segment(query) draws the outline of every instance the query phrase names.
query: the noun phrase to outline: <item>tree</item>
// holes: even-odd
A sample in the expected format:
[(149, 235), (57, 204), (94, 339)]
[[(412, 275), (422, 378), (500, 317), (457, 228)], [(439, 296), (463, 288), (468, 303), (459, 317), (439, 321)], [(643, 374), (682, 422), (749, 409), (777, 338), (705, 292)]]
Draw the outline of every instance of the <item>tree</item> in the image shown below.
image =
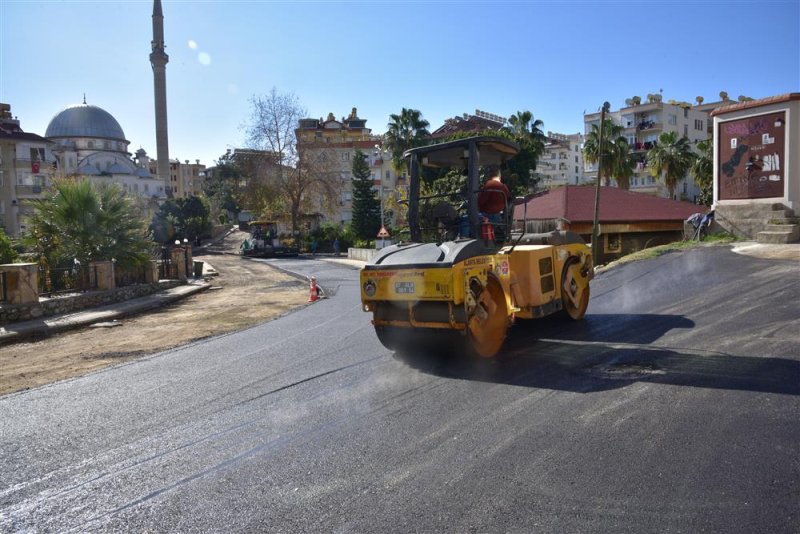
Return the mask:
[(633, 172), (633, 163), (630, 153), (630, 147), (626, 139), (622, 134), (624, 128), (610, 120), (605, 119), (603, 129), (603, 148), (599, 147), (600, 137), (599, 125), (593, 125), (584, 142), (583, 155), (585, 160), (592, 164), (600, 162), (600, 155), (602, 151), (602, 162), (598, 168), (598, 179), (604, 179), (605, 185), (610, 185), (611, 179), (615, 178), (619, 187), (623, 189), (629, 189), (630, 177)]
[(18, 255), (10, 239), (2, 228), (0, 228), (0, 264), (9, 264), (14, 262), (18, 259)]
[(54, 181), (52, 195), (30, 201), (34, 211), (29, 220), (31, 230), (26, 239), (32, 250), (49, 264), (54, 266), (65, 260), (78, 262), (83, 265), (98, 260), (116, 260), (118, 267), (125, 269), (141, 265), (151, 260), (153, 244), (149, 237), (147, 226), (141, 207), (116, 184), (101, 184), (96, 186), (87, 180), (77, 181), (62, 179)]
[(698, 154), (693, 161), (690, 171), (700, 189), (699, 203), (706, 206), (710, 206), (713, 201), (713, 138), (697, 143)]
[(511, 134), (511, 138), (520, 145), (520, 153), (508, 163), (508, 176), (503, 178), (513, 194), (526, 195), (536, 183), (535, 171), (540, 157), (544, 153), (546, 138), (541, 128), (545, 125), (542, 120), (535, 119), (531, 111), (518, 111), (510, 116), (508, 120), (509, 126), (504, 129)]
[(276, 217), (289, 213), (293, 235), (299, 233), (300, 219), (303, 211), (316, 208), (315, 204), (331, 205), (337, 200), (341, 187), (341, 179), (328, 148), (315, 146), (314, 142), (298, 143), (295, 131), (306, 112), (293, 94), (280, 94), (274, 87), (269, 95), (251, 98), (252, 111), (250, 121), (246, 126), (248, 147), (263, 151), (274, 167), (273, 172), (268, 173), (264, 183), (275, 197), (269, 205), (261, 204)]
[(663, 132), (659, 137), (655, 147), (651, 148), (647, 154), (647, 164), (652, 176), (657, 177), (661, 175), (669, 192), (670, 198), (673, 198), (677, 184), (687, 173), (691, 167), (695, 157), (690, 147), (689, 140), (685, 137), (678, 137), (677, 132)]
[(430, 139), (429, 122), (422, 118), (422, 114), (419, 110), (402, 108), (400, 114), (390, 114), (390, 121), (387, 125), (388, 130), (385, 136), (385, 146), (391, 153), (393, 166), (398, 173), (409, 171), (402, 155), (407, 150), (428, 144)]
[(210, 209), (216, 218), (223, 212), (226, 217), (228, 212), (236, 216), (242, 210), (239, 203), (240, 189), (240, 183), (242, 174), (241, 170), (228, 152), (220, 157), (216, 162), (216, 166), (203, 182), (203, 193), (210, 202)]
[(151, 228), (155, 240), (160, 243), (169, 243), (176, 238), (195, 241), (210, 230), (211, 225), (209, 207), (204, 200), (195, 196), (185, 198), (168, 199), (161, 205), (155, 215), (151, 224)]
[(357, 149), (354, 155), (352, 166), (353, 183), (352, 220), (352, 225), (355, 235), (360, 239), (368, 241), (374, 240), (382, 224), (381, 204), (373, 189), (374, 185), (366, 157), (363, 152)]

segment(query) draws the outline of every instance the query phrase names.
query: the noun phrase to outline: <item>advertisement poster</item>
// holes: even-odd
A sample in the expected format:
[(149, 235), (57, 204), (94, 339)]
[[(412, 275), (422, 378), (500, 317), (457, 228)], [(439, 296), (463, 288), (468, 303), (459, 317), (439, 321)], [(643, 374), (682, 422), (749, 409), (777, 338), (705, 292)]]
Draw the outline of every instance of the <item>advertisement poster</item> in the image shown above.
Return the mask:
[(720, 200), (783, 197), (785, 177), (785, 142), (786, 122), (785, 111), (719, 123), (719, 146), (717, 151), (719, 167), (719, 196)]

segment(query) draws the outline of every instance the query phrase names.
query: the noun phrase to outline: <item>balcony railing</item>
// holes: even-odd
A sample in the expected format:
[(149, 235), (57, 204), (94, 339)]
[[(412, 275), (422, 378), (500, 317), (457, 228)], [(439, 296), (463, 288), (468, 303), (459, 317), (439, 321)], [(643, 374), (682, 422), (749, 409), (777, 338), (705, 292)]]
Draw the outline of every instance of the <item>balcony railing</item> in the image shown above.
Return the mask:
[(663, 123), (657, 122), (651, 120), (639, 122), (636, 126), (637, 131), (658, 130), (663, 129)]
[(631, 150), (636, 151), (642, 151), (649, 150), (657, 145), (655, 141), (648, 141), (646, 142), (635, 142), (630, 145)]
[(39, 196), (43, 191), (43, 186), (39, 185), (17, 185), (16, 188), (17, 197), (35, 196)]

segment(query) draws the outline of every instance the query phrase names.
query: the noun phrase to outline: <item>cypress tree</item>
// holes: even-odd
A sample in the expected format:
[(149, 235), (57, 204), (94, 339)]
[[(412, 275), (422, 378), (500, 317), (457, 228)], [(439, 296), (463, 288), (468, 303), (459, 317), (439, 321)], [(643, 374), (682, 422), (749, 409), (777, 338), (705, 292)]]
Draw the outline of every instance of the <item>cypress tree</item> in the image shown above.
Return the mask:
[(353, 190), (353, 198), (352, 203), (353, 209), (352, 228), (358, 238), (368, 241), (374, 240), (381, 226), (380, 200), (375, 196), (374, 185), (366, 157), (360, 150), (356, 150), (353, 160), (352, 169), (353, 180), (352, 184)]

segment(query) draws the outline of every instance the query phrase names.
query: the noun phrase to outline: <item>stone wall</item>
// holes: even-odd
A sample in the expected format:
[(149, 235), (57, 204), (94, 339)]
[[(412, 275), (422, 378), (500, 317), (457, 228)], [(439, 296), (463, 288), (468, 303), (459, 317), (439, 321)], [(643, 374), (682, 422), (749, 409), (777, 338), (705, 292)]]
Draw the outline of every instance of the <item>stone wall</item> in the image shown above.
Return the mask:
[(165, 280), (155, 284), (140, 284), (104, 291), (92, 291), (84, 293), (59, 296), (48, 298), (41, 297), (38, 302), (16, 305), (5, 303), (0, 303), (0, 325), (14, 322), (41, 318), (73, 312), (88, 308), (95, 308), (152, 294), (159, 291), (183, 284), (177, 280)]
[(354, 248), (350, 247), (347, 252), (347, 257), (350, 259), (364, 261), (371, 261), (378, 251), (375, 249), (370, 249)]

